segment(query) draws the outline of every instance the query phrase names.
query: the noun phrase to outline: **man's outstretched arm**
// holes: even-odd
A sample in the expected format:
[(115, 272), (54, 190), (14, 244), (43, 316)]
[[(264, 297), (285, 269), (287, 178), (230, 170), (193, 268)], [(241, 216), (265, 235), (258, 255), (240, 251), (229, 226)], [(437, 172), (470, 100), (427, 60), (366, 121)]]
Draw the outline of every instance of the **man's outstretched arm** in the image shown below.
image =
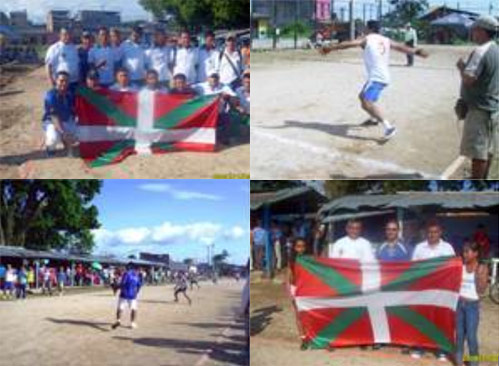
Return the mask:
[(361, 47), (365, 45), (365, 38), (360, 38), (355, 40), (342, 42), (334, 45), (322, 46), (324, 47), (319, 48), (319, 53), (323, 55), (325, 55), (333, 51), (341, 50), (346, 49), (352, 48)]
[(406, 46), (403, 44), (390, 40), (390, 44), (393, 49), (397, 51), (402, 53), (415, 55), (424, 58), (426, 58), (430, 55), (424, 49), (420, 48), (413, 48)]

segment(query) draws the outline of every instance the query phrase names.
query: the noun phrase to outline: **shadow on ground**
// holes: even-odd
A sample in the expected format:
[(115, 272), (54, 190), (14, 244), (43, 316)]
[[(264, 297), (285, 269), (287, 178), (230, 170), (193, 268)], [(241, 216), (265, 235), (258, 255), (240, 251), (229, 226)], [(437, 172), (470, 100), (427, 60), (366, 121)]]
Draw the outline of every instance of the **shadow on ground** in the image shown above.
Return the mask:
[(46, 318), (46, 320), (58, 324), (67, 324), (77, 326), (88, 327), (101, 331), (105, 332), (109, 332), (111, 327), (112, 323), (102, 322), (96, 322), (79, 320), (67, 319)]
[(282, 308), (275, 305), (265, 307), (256, 309), (251, 313), (250, 320), (250, 335), (253, 336), (258, 334), (262, 332), (271, 322), (272, 318), (272, 314), (277, 312), (281, 312)]
[[(135, 338), (115, 336), (114, 339), (131, 342), (134, 344), (150, 347), (169, 348), (175, 349), (177, 352), (187, 354), (197, 354), (201, 357), (205, 353), (210, 359), (232, 365), (245, 366), (249, 364), (248, 360), (248, 356), (244, 351), (244, 344), (232, 341), (226, 341), (220, 342), (212, 341), (190, 340), (185, 340), (166, 338), (150, 338), (146, 337), (140, 338)], [(211, 349), (211, 353), (207, 351)]]
[(308, 122), (292, 120), (284, 120), (284, 125), (271, 127), (261, 127), (267, 129), (274, 129), (297, 128), (310, 129), (320, 131), (332, 135), (348, 139), (364, 141), (370, 141), (375, 142), (380, 145), (384, 145), (388, 140), (382, 137), (378, 138), (363, 136), (350, 133), (366, 129), (360, 124), (345, 124), (341, 123), (337, 124), (313, 121)]

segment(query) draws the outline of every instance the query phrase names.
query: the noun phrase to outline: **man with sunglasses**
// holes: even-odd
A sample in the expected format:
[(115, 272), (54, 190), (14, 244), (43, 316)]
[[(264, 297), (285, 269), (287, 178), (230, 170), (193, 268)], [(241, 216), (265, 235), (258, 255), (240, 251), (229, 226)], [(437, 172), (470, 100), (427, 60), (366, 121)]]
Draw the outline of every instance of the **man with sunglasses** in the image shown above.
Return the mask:
[(387, 261), (407, 261), (411, 259), (411, 254), (407, 247), (404, 244), (399, 236), (400, 232), (400, 228), (399, 223), (395, 220), (391, 220), (386, 223), (385, 228), (385, 241), (378, 249), (376, 253), (377, 259)]

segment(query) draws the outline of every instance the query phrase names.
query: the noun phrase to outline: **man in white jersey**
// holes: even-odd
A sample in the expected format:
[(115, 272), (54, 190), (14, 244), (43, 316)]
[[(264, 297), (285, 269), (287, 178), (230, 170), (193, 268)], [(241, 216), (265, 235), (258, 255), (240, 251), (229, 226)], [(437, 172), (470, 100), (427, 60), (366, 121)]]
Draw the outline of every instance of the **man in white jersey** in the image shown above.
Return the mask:
[(179, 46), (173, 50), (173, 59), (171, 64), (172, 68), (171, 70), (173, 75), (182, 74), (186, 77), (188, 84), (192, 84), (196, 83), (197, 77), (197, 71), (199, 60), (199, 52), (198, 48), (191, 45), (191, 39), (189, 31), (182, 31), (180, 35), (180, 39)]
[[(431, 221), (427, 224), (426, 233), (427, 239), (416, 246), (413, 252), (412, 260), (421, 260), (449, 256), (456, 256), (455, 252), (452, 246), (448, 243), (442, 240), (442, 229), (439, 223), (435, 221)], [(416, 348), (411, 351), (411, 358), (420, 359), (423, 353), (421, 349)], [(441, 361), (447, 361), (446, 355), (441, 351), (436, 353), (437, 358)]]
[(138, 27), (134, 27), (132, 31), (131, 36), (127, 41), (123, 42), (122, 47), (123, 51), (122, 66), (128, 70), (131, 85), (136, 88), (140, 88), (144, 85), (144, 81), (146, 69), (146, 58), (145, 51), (140, 43), (142, 36), (142, 28)]
[(69, 84), (71, 91), (75, 90), (79, 80), (80, 75), (78, 51), (75, 45), (71, 41), (71, 36), (70, 31), (64, 28), (61, 28), (60, 33), (60, 40), (48, 48), (45, 60), (47, 76), (53, 88), (56, 84), (57, 74), (62, 71), (63, 71), (69, 74)]
[(202, 83), (206, 82), (208, 78), (211, 74), (219, 72), (220, 57), (220, 52), (216, 49), (214, 32), (208, 30), (205, 34), (205, 44), (200, 47), (199, 54), (198, 83)]
[(162, 28), (156, 28), (154, 34), (154, 45), (146, 51), (146, 65), (148, 70), (150, 69), (155, 70), (158, 76), (159, 86), (164, 89), (168, 89), (170, 87), (171, 73), (169, 69), (169, 66), (171, 62), (171, 48), (167, 44), (167, 39), (165, 32)]
[(411, 48), (390, 39), (379, 34), (380, 28), (379, 22), (375, 21), (367, 21), (367, 35), (358, 39), (333, 45), (327, 45), (320, 48), (319, 52), (324, 55), (332, 51), (360, 47), (364, 49), (364, 61), (367, 72), (367, 81), (359, 95), (362, 108), (368, 113), (370, 117), (367, 121), (363, 123), (364, 126), (382, 124), (384, 128), (384, 138), (388, 139), (394, 136), (396, 132), (396, 128), (389, 121), (385, 119), (379, 106), (376, 104), (384, 88), (390, 83), (389, 62), (391, 49), (407, 54), (412, 54), (426, 58), (428, 55), (422, 48)]
[(329, 245), (329, 249), (328, 258), (337, 258), (356, 259), (365, 262), (370, 262), (375, 260), (373, 249), (369, 241), (361, 237), (362, 225), (359, 220), (352, 219), (347, 222), (346, 231), (348, 235), (341, 238), (334, 243)]

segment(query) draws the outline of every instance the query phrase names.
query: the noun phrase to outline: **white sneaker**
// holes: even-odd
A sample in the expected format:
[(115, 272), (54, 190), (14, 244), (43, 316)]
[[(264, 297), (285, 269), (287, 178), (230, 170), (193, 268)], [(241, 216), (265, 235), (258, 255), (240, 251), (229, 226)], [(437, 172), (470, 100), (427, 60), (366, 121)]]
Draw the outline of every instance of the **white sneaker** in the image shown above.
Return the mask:
[(439, 354), (438, 356), (438, 360), (441, 362), (448, 362), (448, 360), (445, 354)]
[(419, 352), (411, 352), (410, 354), (412, 358), (417, 359), (421, 359), (421, 353)]
[(392, 127), (387, 129), (386, 129), (384, 133), (384, 138), (388, 140), (389, 139), (395, 135), (397, 130), (395, 126)]
[(131, 328), (134, 329), (138, 328), (137, 327), (137, 324), (134, 322), (131, 323)]

